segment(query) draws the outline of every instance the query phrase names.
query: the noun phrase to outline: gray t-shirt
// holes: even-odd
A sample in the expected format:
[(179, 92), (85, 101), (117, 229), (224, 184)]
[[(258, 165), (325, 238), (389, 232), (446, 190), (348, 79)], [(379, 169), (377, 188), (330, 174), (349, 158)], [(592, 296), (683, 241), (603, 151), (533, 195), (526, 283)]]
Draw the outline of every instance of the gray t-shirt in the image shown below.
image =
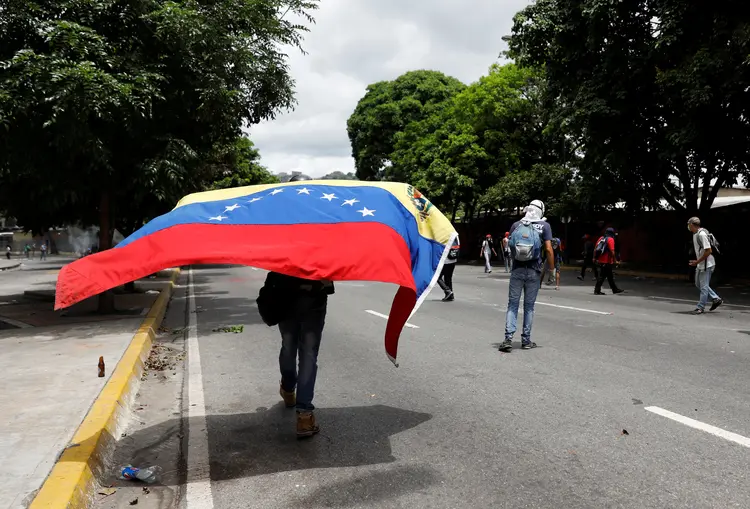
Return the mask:
[[(694, 247), (696, 255), (696, 259), (700, 259), (703, 255), (706, 249), (711, 248), (707, 230), (702, 228), (698, 232), (694, 234), (693, 239)], [(703, 271), (712, 268), (716, 265), (714, 256), (710, 254), (707, 259), (697, 265), (696, 270)]]
[[(544, 262), (546, 264), (547, 253), (544, 246), (545, 241), (551, 241), (553, 237), (552, 235), (551, 226), (545, 221), (536, 221), (531, 224), (541, 237), (542, 247), (539, 260), (524, 263), (513, 260), (513, 269), (520, 268), (532, 268), (541, 273)], [(511, 236), (516, 228), (521, 224), (521, 221), (517, 221), (511, 226), (510, 231)]]

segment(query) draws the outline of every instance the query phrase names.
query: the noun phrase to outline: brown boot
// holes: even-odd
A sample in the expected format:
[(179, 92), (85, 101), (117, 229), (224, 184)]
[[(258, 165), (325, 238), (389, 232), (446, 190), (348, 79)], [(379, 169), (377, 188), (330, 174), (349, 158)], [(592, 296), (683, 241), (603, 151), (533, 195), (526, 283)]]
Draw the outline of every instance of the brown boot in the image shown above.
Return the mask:
[(287, 408), (293, 408), (296, 404), (296, 395), (294, 391), (290, 392), (285, 391), (280, 384), (280, 388), (279, 392)]
[(318, 433), (320, 429), (316, 422), (313, 412), (297, 412), (297, 437), (300, 438), (310, 437)]

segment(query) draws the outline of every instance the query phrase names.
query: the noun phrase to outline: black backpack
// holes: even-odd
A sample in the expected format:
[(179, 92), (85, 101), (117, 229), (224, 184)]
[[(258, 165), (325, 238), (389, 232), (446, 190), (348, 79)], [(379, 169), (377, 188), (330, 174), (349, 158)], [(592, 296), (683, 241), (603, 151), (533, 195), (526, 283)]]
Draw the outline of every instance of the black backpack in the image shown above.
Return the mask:
[[(720, 244), (718, 240), (715, 236), (706, 229), (702, 228), (698, 233), (699, 235), (700, 231), (705, 231), (708, 239), (711, 250), (711, 255), (715, 256), (721, 254), (720, 248)], [(708, 257), (705, 261), (706, 268), (707, 266)], [(696, 255), (697, 258), (697, 252)]]

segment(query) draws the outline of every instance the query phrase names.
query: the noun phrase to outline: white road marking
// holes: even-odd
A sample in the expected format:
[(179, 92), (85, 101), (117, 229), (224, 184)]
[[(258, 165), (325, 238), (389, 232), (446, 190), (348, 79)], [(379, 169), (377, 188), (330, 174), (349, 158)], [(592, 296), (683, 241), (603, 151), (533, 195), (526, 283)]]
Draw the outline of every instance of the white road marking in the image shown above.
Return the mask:
[[(696, 303), (698, 299), (691, 300), (674, 298), (666, 297), (652, 296), (647, 297), (651, 299), (683, 302), (690, 303)], [(746, 305), (732, 304), (724, 302), (721, 307), (732, 307), (745, 308), (750, 309), (750, 306)]]
[(188, 355), (188, 421), (187, 474), (186, 497), (186, 508), (191, 509), (213, 509), (213, 498), (211, 490), (210, 475), (209, 452), (204, 394), (197, 329), (197, 317), (195, 299), (193, 288), (194, 283), (192, 267), (189, 272), (188, 294), (189, 298)]
[(535, 305), (541, 305), (571, 310), (596, 314), (603, 315), (611, 315), (614, 313), (594, 310), (561, 305), (537, 301)]
[[(372, 310), (366, 310), (364, 311), (368, 313), (385, 319), (389, 319), (389, 316)], [(419, 329), (419, 326), (417, 326), (407, 322), (405, 326), (410, 328)]]
[(704, 431), (711, 434), (746, 447), (750, 448), (750, 438), (745, 437), (722, 429), (669, 411), (655, 406), (644, 407), (645, 410), (670, 419), (696, 429)]

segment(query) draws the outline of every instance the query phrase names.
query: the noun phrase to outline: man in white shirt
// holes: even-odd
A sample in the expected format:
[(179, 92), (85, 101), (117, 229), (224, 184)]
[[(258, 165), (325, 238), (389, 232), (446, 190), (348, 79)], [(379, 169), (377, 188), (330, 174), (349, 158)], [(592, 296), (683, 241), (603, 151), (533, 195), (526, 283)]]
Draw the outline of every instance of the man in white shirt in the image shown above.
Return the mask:
[(710, 282), (711, 276), (716, 264), (715, 259), (712, 253), (712, 249), (708, 231), (701, 227), (701, 223), (699, 217), (693, 217), (688, 220), (688, 228), (693, 234), (693, 243), (697, 259), (689, 261), (690, 266), (696, 267), (695, 284), (700, 290), (700, 299), (695, 309), (692, 314), (699, 315), (705, 313), (705, 307), (709, 298), (713, 301), (710, 310), (711, 312), (723, 304), (723, 301), (710, 286)]

